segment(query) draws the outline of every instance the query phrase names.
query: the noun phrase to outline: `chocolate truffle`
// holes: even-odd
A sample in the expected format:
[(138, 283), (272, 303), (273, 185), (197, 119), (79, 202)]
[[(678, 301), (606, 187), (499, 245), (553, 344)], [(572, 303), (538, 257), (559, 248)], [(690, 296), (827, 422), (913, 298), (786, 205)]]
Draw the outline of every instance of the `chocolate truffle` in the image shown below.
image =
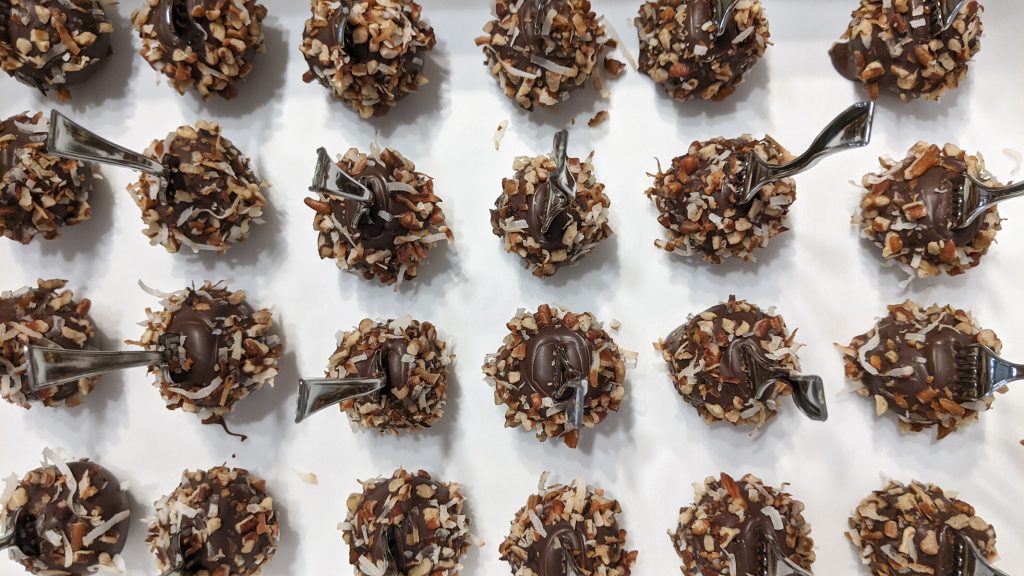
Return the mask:
[(353, 565), (356, 576), (375, 576), (388, 573), (390, 561), (394, 561), (396, 573), (405, 575), (456, 576), (462, 568), (460, 561), (467, 550), (472, 537), (469, 532), (470, 523), (464, 511), (465, 500), (459, 484), (439, 481), (423, 470), (414, 475), (398, 468), (391, 478), (379, 478), (362, 482), (363, 492), (351, 494), (347, 501), (348, 516), (340, 526), (343, 538), (349, 547), (349, 562)]
[(918, 431), (937, 426), (938, 438), (944, 437), (961, 426), (977, 420), (979, 412), (989, 409), (993, 401), (991, 397), (976, 401), (965, 400), (957, 384), (956, 356), (960, 349), (979, 342), (999, 353), (1002, 344), (991, 330), (982, 329), (969, 312), (946, 306), (922, 307), (909, 299), (901, 304), (888, 306), (889, 313), (865, 334), (855, 337), (848, 347), (839, 347), (844, 355), (846, 376), (855, 382), (859, 395), (874, 398), (878, 417), (891, 410), (896, 414), (904, 431)]
[(984, 557), (991, 561), (996, 557), (995, 541), (996, 537), (993, 527), (976, 515), (973, 507), (934, 485), (912, 481), (910, 486), (890, 479), (882, 490), (874, 492), (861, 502), (849, 520), (850, 529), (846, 535), (873, 576), (893, 576), (897, 574), (956, 574), (952, 545), (956, 531), (965, 536), (973, 542)]
[(91, 218), (91, 208), (88, 202), (96, 166), (78, 160), (62, 159), (46, 153), (46, 143), (49, 126), (47, 118), (40, 112), (30, 116), (26, 113), (18, 114), (0, 122), (0, 235), (27, 245), (38, 235), (54, 240), (60, 233), (62, 227), (78, 224)]
[(51, 407), (76, 406), (90, 393), (97, 378), (88, 378), (35, 392), (31, 391), (26, 375), (27, 365), (23, 350), (24, 345), (54, 347), (64, 349), (86, 349), (94, 337), (94, 325), (88, 314), (91, 304), (89, 299), (75, 300), (72, 291), (65, 289), (66, 280), (38, 280), (38, 288), (24, 287), (15, 291), (6, 291), (0, 294), (0, 367), (0, 396), (11, 403), (28, 409), (35, 401)]
[(253, 173), (250, 161), (223, 135), (217, 123), (200, 121), (194, 126), (182, 126), (163, 140), (155, 140), (146, 151), (146, 155), (163, 164), (167, 172), (164, 179), (144, 172), (138, 181), (127, 188), (142, 212), (142, 219), (146, 227), (143, 231), (153, 245), (163, 245), (170, 253), (177, 253), (183, 245), (194, 252), (211, 251), (224, 254), (236, 243), (246, 239), (253, 224), (263, 224), (263, 210), (267, 203), (263, 190), (269, 185)]
[(446, 343), (438, 338), (434, 324), (407, 318), (378, 322), (368, 319), (362, 320), (356, 330), (338, 334), (338, 348), (329, 360), (326, 378), (337, 379), (349, 377), (372, 378), (381, 376), (385, 377), (385, 388), (380, 392), (340, 402), (341, 410), (348, 415), (353, 424), (386, 432), (397, 432), (401, 430), (430, 427), (443, 416), (447, 397), (447, 368), (453, 357), (446, 352)]
[(155, 503), (155, 517), (151, 519), (146, 540), (157, 559), (158, 570), (162, 572), (181, 565), (180, 573), (187, 576), (258, 576), (265, 564), (271, 560), (277, 549), (280, 527), (271, 496), (267, 493), (265, 480), (243, 469), (216, 467), (206, 471), (184, 471), (179, 487)]
[(591, 488), (578, 479), (571, 484), (546, 486), (547, 474), (543, 474), (538, 493), (530, 496), (526, 505), (517, 512), (509, 534), (499, 546), (501, 558), (509, 563), (513, 575), (565, 576), (566, 554), (572, 554), (576, 564), (587, 574), (600, 574), (606, 576), (629, 576), (638, 553), (626, 549), (627, 532), (619, 526), (619, 517), (622, 513), (619, 501), (606, 497), (602, 488)]
[(487, 67), (505, 94), (523, 109), (532, 110), (536, 105), (551, 107), (567, 99), (593, 76), (595, 85), (600, 91), (604, 90), (600, 77), (599, 62), (617, 44), (608, 37), (600, 17), (592, 11), (590, 0), (495, 0), (496, 18), (484, 26), (485, 35), (476, 38), (476, 44), (483, 47)]
[(369, 156), (352, 147), (337, 161), (338, 168), (357, 181), (372, 193), (373, 203), (368, 209), (361, 202), (324, 192), (318, 192), (318, 199), (307, 198), (304, 203), (315, 211), (313, 228), (319, 232), (318, 251), (321, 259), (335, 259), (338, 268), (387, 285), (398, 285), (417, 276), (419, 267), (437, 242), (454, 240), (452, 232), (445, 223), (445, 215), (440, 206), (441, 199), (435, 195), (433, 179), (415, 170), (415, 165), (394, 149), (372, 150)]
[(141, 55), (152, 68), (168, 77), (176, 90), (182, 94), (191, 89), (197, 91), (205, 100), (216, 94), (228, 100), (237, 96), (238, 84), (252, 72), (252, 60), (256, 52), (265, 52), (262, 23), (267, 14), (267, 8), (253, 0), (234, 0), (229, 3), (222, 0), (143, 0), (143, 6), (132, 13), (132, 21), (142, 40)]
[(768, 135), (757, 141), (747, 134), (735, 139), (716, 138), (705, 142), (693, 141), (686, 155), (674, 158), (669, 171), (662, 171), (660, 164), (652, 186), (645, 193), (659, 211), (658, 221), (667, 231), (667, 241), (655, 240), (656, 247), (683, 256), (699, 255), (707, 262), (720, 263), (727, 258), (735, 256), (747, 261), (756, 261), (753, 251), (767, 245), (772, 238), (787, 230), (785, 222), (790, 207), (796, 199), (796, 184), (791, 178), (779, 180), (763, 187), (750, 203), (736, 204), (745, 189), (747, 156), (752, 151), (769, 164), (784, 164), (793, 160), (793, 156)]
[(7, 479), (7, 485), (0, 497), (0, 526), (6, 526), (17, 517), (18, 524), (27, 522), (19, 542), (21, 548), (13, 547), (9, 553), (12, 559), (22, 564), (29, 573), (44, 575), (124, 574), (125, 566), (120, 554), (125, 545), (131, 524), (129, 497), (118, 480), (109, 470), (88, 460), (67, 461), (54, 450), (45, 449), (43, 467), (30, 471), (19, 481), (13, 476)]
[[(502, 192), (491, 212), (491, 223), (494, 234), (504, 239), (505, 251), (519, 255), (528, 269), (537, 277), (553, 276), (561, 266), (574, 264), (587, 255), (603, 240), (613, 234), (608, 222), (609, 198), (604, 192), (605, 186), (593, 177), (592, 152), (586, 159), (568, 158), (566, 168), (576, 182), (576, 194), (571, 197), (560, 190), (552, 190), (551, 181), (557, 162), (549, 155), (516, 158), (513, 164), (514, 176), (503, 180)], [(545, 232), (544, 226), (549, 216), (547, 208), (552, 193), (566, 196), (567, 208), (552, 218)]]
[(793, 562), (806, 570), (810, 570), (815, 558), (810, 526), (801, 515), (805, 505), (785, 492), (786, 484), (779, 490), (765, 484), (755, 476), (747, 474), (737, 482), (726, 473), (721, 473), (719, 478), (707, 477), (702, 486), (694, 484), (695, 496), (694, 505), (680, 509), (679, 522), (675, 533), (670, 533), (674, 546), (683, 563), (682, 570), (685, 576), (728, 576), (762, 574), (763, 547), (768, 534), (772, 534), (784, 554)]
[(675, 387), (684, 400), (695, 408), (708, 424), (723, 420), (734, 425), (763, 426), (776, 416), (781, 406), (780, 399), (793, 393), (789, 385), (777, 380), (764, 399), (755, 398), (755, 383), (751, 381), (743, 347), (748, 340), (756, 343), (767, 358), (780, 367), (795, 371), (799, 370), (796, 345), (782, 318), (771, 309), (765, 312), (755, 305), (731, 296), (729, 300), (688, 318), (687, 322), (670, 333), (666, 339), (656, 343), (669, 367)]
[(939, 274), (958, 275), (978, 265), (1002, 227), (997, 207), (991, 208), (967, 227), (958, 229), (954, 223), (956, 215), (955, 198), (969, 174), (993, 186), (1001, 185), (987, 174), (981, 156), (971, 156), (950, 143), (941, 147), (919, 141), (910, 150), (906, 158), (898, 162), (884, 158), (880, 159), (882, 172), (865, 175), (862, 180), (864, 191), (859, 214), (854, 216), (854, 224), (862, 228), (863, 235), (881, 249), (883, 258), (896, 263), (913, 278), (934, 276)]
[(433, 29), (422, 19), (422, 7), (414, 0), (348, 0), (344, 2), (333, 0), (313, 0), (311, 4), (312, 16), (306, 21), (300, 49), (310, 68), (303, 78), (306, 83), (318, 81), (363, 118), (384, 116), (400, 100), (428, 83), (424, 68), (426, 53), (434, 48), (436, 41)]
[(175, 347), (176, 355), (167, 368), (155, 367), (150, 369), (169, 410), (179, 409), (196, 414), (206, 423), (221, 423), (223, 416), (233, 410), (237, 402), (266, 384), (272, 385), (278, 371), (278, 360), (282, 351), (278, 336), (272, 333), (272, 313), (266, 309), (256, 310), (247, 302), (245, 291), (229, 291), (223, 283), (212, 284), (208, 280), (199, 288), (188, 288), (169, 294), (161, 294), (163, 310), (155, 311), (147, 308), (146, 331), (139, 342), (127, 342), (152, 350), (165, 350), (164, 336), (179, 336), (179, 344)]
[(111, 54), (110, 37), (113, 28), (99, 0), (7, 0), (0, 5), (0, 68), (12, 77), (25, 84), (36, 88), (45, 94), (55, 90), (61, 101), (71, 98), (69, 87), (86, 81)]
[(705, 100), (723, 100), (732, 94), (748, 72), (765, 53), (770, 37), (768, 23), (760, 0), (745, 0), (738, 3), (732, 17), (721, 34), (713, 20), (713, 0), (656, 0), (642, 3), (636, 23), (640, 44), (639, 69), (677, 101), (687, 101), (698, 97)]
[(846, 79), (862, 83), (870, 99), (877, 99), (883, 89), (899, 96), (903, 102), (921, 97), (936, 101), (950, 89), (955, 89), (967, 75), (969, 62), (979, 50), (983, 28), (981, 18), (982, 8), (978, 2), (971, 0), (959, 13), (949, 30), (941, 31), (935, 2), (928, 0), (860, 0), (860, 6), (852, 12), (852, 19), (847, 29), (829, 51), (835, 69)]
[(578, 314), (546, 304), (539, 306), (535, 315), (521, 309), (507, 324), (509, 333), (496, 353), (488, 356), (483, 367), (484, 374), (495, 387), (495, 404), (506, 404), (506, 427), (522, 427), (528, 431), (536, 431), (537, 439), (560, 438), (568, 447), (575, 448), (578, 442), (580, 430), (572, 427), (568, 417), (574, 403), (575, 391), (569, 385), (573, 379), (572, 372), (579, 373), (587, 385), (583, 415), (583, 425), (591, 429), (605, 419), (611, 411), (617, 411), (625, 394), (624, 380), (626, 367), (623, 353), (598, 321), (589, 313)]

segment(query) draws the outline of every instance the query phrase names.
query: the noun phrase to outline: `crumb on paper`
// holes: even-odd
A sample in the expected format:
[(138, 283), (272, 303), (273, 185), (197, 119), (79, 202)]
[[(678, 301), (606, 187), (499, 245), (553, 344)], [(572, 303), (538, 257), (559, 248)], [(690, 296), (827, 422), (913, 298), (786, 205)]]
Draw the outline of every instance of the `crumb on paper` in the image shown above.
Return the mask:
[(625, 70), (626, 64), (614, 58), (606, 58), (604, 62), (605, 69), (613, 79), (621, 76)]
[(318, 485), (319, 481), (317, 476), (314, 472), (305, 471), (297, 469), (293, 469), (293, 472), (302, 480), (306, 483), (312, 485)]
[(506, 133), (509, 123), (510, 122), (506, 119), (500, 122), (494, 134), (493, 139), (494, 146), (496, 151), (500, 150), (501, 143)]
[(1022, 156), (1021, 152), (1011, 148), (1004, 148), (1003, 152), (1014, 164), (1010, 173), (1012, 177), (1018, 174), (1024, 162), (1024, 156)]
[(594, 115), (589, 121), (588, 124), (591, 128), (595, 128), (601, 124), (609, 118), (609, 112), (605, 110), (601, 110)]
[(621, 327), (621, 322), (616, 319), (612, 319), (609, 324), (610, 328), (614, 330), (619, 330)]

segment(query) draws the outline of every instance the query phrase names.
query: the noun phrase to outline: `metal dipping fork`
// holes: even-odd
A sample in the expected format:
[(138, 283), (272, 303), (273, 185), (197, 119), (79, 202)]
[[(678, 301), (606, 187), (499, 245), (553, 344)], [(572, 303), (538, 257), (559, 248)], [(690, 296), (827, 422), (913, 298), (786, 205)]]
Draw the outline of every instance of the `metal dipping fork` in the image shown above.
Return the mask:
[(785, 368), (781, 368), (766, 357), (755, 341), (748, 339), (739, 343), (744, 354), (745, 361), (754, 392), (754, 398), (764, 400), (774, 388), (776, 381), (781, 380), (788, 383), (792, 389), (794, 401), (799, 409), (808, 417), (816, 421), (824, 421), (829, 418), (822, 379), (818, 376), (796, 374)]

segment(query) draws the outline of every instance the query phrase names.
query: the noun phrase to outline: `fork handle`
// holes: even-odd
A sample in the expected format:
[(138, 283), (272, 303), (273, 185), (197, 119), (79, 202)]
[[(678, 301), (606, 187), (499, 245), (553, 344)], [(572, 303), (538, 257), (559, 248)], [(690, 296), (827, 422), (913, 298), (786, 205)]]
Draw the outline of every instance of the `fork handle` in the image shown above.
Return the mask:
[(49, 133), (46, 146), (48, 153), (64, 158), (103, 163), (149, 173), (162, 178), (166, 170), (162, 164), (146, 156), (115, 144), (84, 128), (57, 111), (53, 110), (50, 118)]
[(794, 401), (797, 406), (806, 416), (815, 421), (823, 422), (827, 420), (828, 416), (827, 402), (825, 397), (823, 381), (821, 377), (814, 375), (795, 375), (788, 378), (792, 388)]
[(28, 372), (28, 379), (31, 391), (37, 391), (86, 378), (134, 367), (159, 365), (165, 362), (164, 351), (110, 351), (70, 350), (27, 345), (24, 350)]
[(16, 539), (16, 529), (11, 529), (8, 534), (0, 535), (0, 551), (4, 550), (11, 547), (15, 545)]
[(370, 378), (322, 379), (300, 379), (296, 411), (295, 422), (299, 423), (314, 413), (343, 401), (376, 393), (382, 390), (386, 384), (386, 376)]

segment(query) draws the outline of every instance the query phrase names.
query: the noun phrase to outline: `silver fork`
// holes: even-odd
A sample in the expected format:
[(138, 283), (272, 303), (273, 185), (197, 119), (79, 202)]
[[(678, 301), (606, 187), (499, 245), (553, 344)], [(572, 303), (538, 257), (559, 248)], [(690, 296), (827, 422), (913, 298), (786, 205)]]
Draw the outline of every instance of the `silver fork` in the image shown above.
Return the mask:
[(120, 146), (103, 138), (79, 125), (54, 109), (50, 117), (49, 132), (46, 145), (47, 152), (59, 157), (107, 164), (145, 172), (165, 180), (166, 174), (166, 166), (144, 155)]
[(952, 224), (955, 228), (960, 229), (968, 227), (987, 211), (994, 206), (1005, 201), (1024, 196), (1024, 182), (1002, 187), (995, 187), (987, 185), (971, 174), (965, 172), (963, 183), (959, 190), (954, 191)]
[(564, 533), (560, 535), (559, 540), (563, 554), (565, 576), (589, 576), (589, 574), (581, 567), (572, 551), (573, 545), (569, 535)]
[(555, 397), (561, 397), (568, 390), (573, 390), (573, 396), (562, 404), (566, 405), (567, 418), (567, 429), (574, 430), (582, 428), (586, 404), (586, 397), (589, 392), (589, 381), (569, 360), (566, 348), (562, 345), (555, 345), (555, 359), (558, 363), (561, 376), (561, 383), (555, 391)]
[(392, 540), (395, 538), (394, 533), (398, 528), (394, 525), (390, 525), (381, 534), (382, 538), (378, 540), (378, 545), (380, 553), (385, 563), (384, 576), (402, 576), (399, 570), (392, 551)]
[(13, 547), (19, 549), (26, 557), (37, 557), (40, 553), (38, 537), (35, 527), (36, 519), (23, 508), (19, 508), (10, 522), (10, 531), (0, 536), (0, 551)]
[(312, 183), (308, 191), (331, 195), (354, 201), (359, 204), (356, 221), (360, 220), (375, 205), (375, 199), (372, 192), (361, 179), (355, 178), (339, 168), (324, 147), (317, 149), (318, 158)]
[(387, 375), (383, 365), (383, 353), (378, 351), (372, 360), (372, 373), (379, 376), (366, 378), (358, 377), (349, 377), (338, 379), (300, 379), (296, 411), (295, 422), (299, 423), (314, 413), (346, 400), (379, 393), (385, 388), (387, 381)]
[(970, 538), (960, 531), (954, 531), (956, 536), (954, 543), (954, 572), (949, 576), (1009, 576), (1008, 574), (992, 566)]
[(541, 228), (542, 234), (547, 234), (551, 226), (557, 217), (569, 209), (572, 201), (576, 194), (577, 182), (568, 168), (567, 148), (568, 144), (568, 131), (564, 129), (557, 132), (554, 137), (553, 144), (552, 157), (556, 164), (555, 170), (549, 173), (548, 184), (548, 193)]
[(953, 24), (959, 14), (970, 0), (935, 0), (935, 13), (940, 27), (940, 31), (948, 30)]
[(773, 530), (764, 530), (763, 551), (763, 556), (765, 564), (762, 567), (762, 571), (765, 576), (812, 576), (811, 573), (789, 559), (779, 544)]
[(740, 343), (756, 400), (763, 400), (767, 398), (777, 381), (781, 380), (789, 384), (792, 389), (795, 405), (809, 418), (816, 421), (826, 421), (828, 417), (827, 403), (825, 398), (823, 382), (819, 376), (811, 375), (799, 375), (779, 366), (768, 359), (755, 341), (748, 339)]
[(1003, 359), (988, 347), (981, 344), (972, 344), (957, 351), (956, 360), (957, 388), (965, 400), (981, 400), (992, 396), (998, 391), (1008, 386), (1010, 382), (1024, 379), (1024, 365), (1014, 364)]
[(873, 102), (859, 102), (846, 109), (824, 128), (805, 152), (787, 164), (770, 164), (761, 159), (754, 151), (750, 152), (746, 160), (746, 177), (742, 194), (739, 195), (738, 204), (746, 204), (752, 201), (763, 187), (776, 181), (796, 175), (809, 169), (818, 163), (823, 158), (836, 152), (863, 147), (870, 143), (875, 107)]
[(711, 21), (715, 23), (716, 29), (715, 34), (717, 38), (724, 34), (731, 19), (740, 0), (711, 0), (710, 4), (711, 8)]
[(179, 348), (183, 342), (178, 334), (163, 334), (159, 340), (161, 349), (152, 351), (107, 351), (79, 350), (43, 347), (27, 344), (23, 349), (27, 367), (26, 377), (31, 391), (36, 392), (67, 383), (112, 372), (140, 366), (161, 366), (166, 369), (172, 360), (177, 358)]

